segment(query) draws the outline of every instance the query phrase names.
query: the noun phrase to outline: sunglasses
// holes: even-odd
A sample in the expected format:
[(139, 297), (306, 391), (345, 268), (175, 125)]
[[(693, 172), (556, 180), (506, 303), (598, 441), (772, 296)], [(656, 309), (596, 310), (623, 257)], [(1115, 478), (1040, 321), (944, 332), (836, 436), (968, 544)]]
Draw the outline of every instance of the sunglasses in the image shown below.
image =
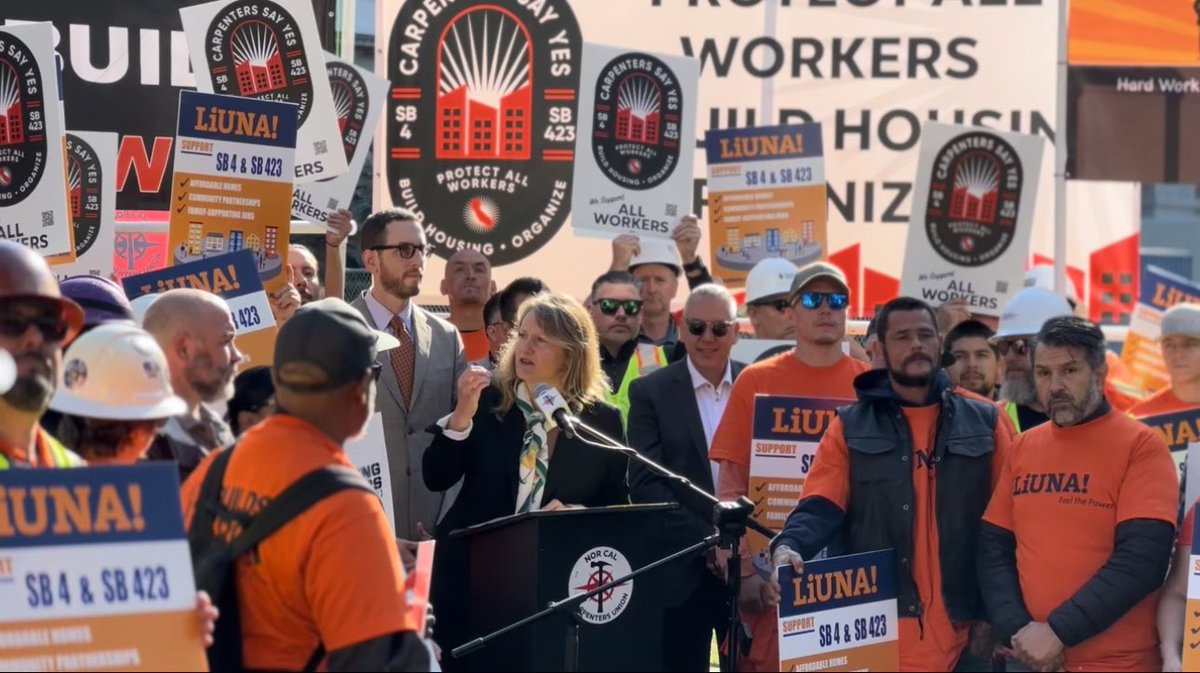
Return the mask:
[(820, 308), (827, 300), (830, 310), (843, 310), (847, 308), (848, 304), (848, 294), (841, 292), (825, 292), (807, 291), (799, 294), (796, 303), (803, 305), (806, 309), (813, 310)]
[(367, 249), (373, 251), (380, 252), (393, 249), (398, 251), (400, 256), (405, 259), (409, 259), (419, 253), (423, 259), (426, 255), (426, 246), (422, 244), (401, 243), (393, 245), (385, 245), (373, 246)]
[(1002, 357), (1006, 356), (1011, 349), (1017, 356), (1022, 357), (1027, 355), (1029, 350), (1029, 340), (1021, 339), (1006, 340), (998, 342), (998, 349)]
[(639, 314), (642, 308), (643, 304), (642, 300), (598, 299), (597, 304), (602, 314), (611, 316), (616, 314), (619, 309), (623, 309), (626, 315), (631, 316), (635, 316)]
[(733, 321), (716, 320), (709, 322), (693, 319), (689, 319), (685, 321), (688, 331), (691, 335), (699, 337), (704, 335), (706, 331), (710, 330), (715, 338), (722, 338), (728, 335), (733, 325)]
[(787, 298), (769, 301), (753, 302), (749, 305), (774, 308), (777, 312), (782, 312), (792, 307), (792, 303)]
[(68, 323), (59, 316), (36, 315), (26, 316), (0, 315), (0, 335), (9, 338), (18, 338), (24, 335), (31, 326), (36, 327), (45, 341), (50, 342), (58, 342), (64, 339), (69, 328)]

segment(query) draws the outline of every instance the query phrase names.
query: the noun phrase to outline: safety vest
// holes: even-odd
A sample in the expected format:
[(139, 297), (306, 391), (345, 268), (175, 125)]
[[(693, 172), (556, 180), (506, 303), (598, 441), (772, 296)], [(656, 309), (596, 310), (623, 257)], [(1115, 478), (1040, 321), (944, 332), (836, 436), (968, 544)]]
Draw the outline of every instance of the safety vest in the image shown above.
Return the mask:
[(648, 374), (667, 365), (665, 351), (662, 347), (651, 344), (638, 344), (634, 354), (630, 359), (618, 390), (607, 395), (607, 401), (620, 410), (623, 425), (627, 424), (629, 405), (628, 391), (633, 380)]
[[(50, 434), (40, 430), (40, 438), (46, 441), (49, 447), (51, 456), (54, 464), (50, 467), (59, 468), (79, 467), (85, 464), (82, 459), (68, 449)], [(9, 469), (11, 465), (9, 459), (4, 454), (0, 453), (0, 470)]]
[(1014, 402), (1009, 401), (1005, 403), (1004, 410), (1007, 415), (1011, 420), (1015, 429), (1018, 434), (1022, 432), (1020, 425), (1017, 406)]

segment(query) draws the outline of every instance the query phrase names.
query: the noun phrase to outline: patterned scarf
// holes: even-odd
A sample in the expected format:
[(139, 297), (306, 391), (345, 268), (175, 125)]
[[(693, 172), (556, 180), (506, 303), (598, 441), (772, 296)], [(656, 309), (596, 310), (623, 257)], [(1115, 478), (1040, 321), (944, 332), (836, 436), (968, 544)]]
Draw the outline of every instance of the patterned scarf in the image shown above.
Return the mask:
[(516, 502), (516, 513), (523, 513), (540, 508), (547, 475), (549, 458), (548, 431), (548, 418), (534, 406), (526, 385), (517, 382), (515, 405), (521, 411), (527, 426), (523, 439), (523, 448), (520, 456), (519, 469), (519, 484)]

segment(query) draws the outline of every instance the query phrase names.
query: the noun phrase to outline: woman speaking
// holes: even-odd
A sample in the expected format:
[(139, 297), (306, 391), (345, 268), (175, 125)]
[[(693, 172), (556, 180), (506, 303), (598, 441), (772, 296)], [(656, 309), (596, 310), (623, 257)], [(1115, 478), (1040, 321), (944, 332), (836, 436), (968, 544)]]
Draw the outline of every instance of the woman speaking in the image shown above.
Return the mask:
[[(442, 492), (462, 480), (461, 491), (438, 527), (439, 537), (433, 581), (433, 600), (438, 622), (434, 635), (445, 650), (461, 643), (466, 634), (468, 567), (465, 547), (444, 538), (451, 531), (501, 517), (540, 509), (627, 504), (626, 457), (617, 453), (596, 448), (562, 434), (547, 409), (538, 408), (533, 392), (540, 383), (556, 388), (582, 422), (624, 443), (624, 434), (618, 409), (603, 402), (607, 384), (600, 366), (598, 338), (589, 316), (579, 303), (565, 294), (545, 293), (525, 301), (517, 315), (516, 330), (502, 352), (494, 375), (479, 366), (466, 369), (457, 383), (457, 405), (452, 414), (441, 421), (435, 439), (423, 456), (423, 478), (428, 489)], [(454, 662), (445, 656), (442, 663), (453, 667)]]

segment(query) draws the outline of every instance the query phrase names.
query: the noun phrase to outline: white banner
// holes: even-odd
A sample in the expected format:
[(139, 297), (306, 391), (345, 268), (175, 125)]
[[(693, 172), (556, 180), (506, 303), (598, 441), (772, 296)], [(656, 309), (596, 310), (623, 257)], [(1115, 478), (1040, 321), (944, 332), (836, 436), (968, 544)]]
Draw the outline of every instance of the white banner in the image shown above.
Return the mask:
[(49, 259), (55, 274), (60, 280), (73, 275), (93, 275), (107, 277), (113, 274), (114, 260), (117, 150), (118, 142), (116, 133), (68, 131), (66, 135), (68, 206), (72, 218), (75, 259), (72, 263), (67, 256)]
[(324, 225), (330, 214), (340, 209), (348, 209), (371, 144), (371, 138), (386, 101), (388, 81), (331, 53), (325, 53), (325, 59), (341, 141), (349, 169), (339, 176), (294, 185), (291, 214), (297, 218)]
[(179, 9), (197, 85), (200, 91), (298, 104), (299, 114), (294, 177), (296, 182), (308, 182), (346, 173), (347, 166), (316, 22), (311, 4), (305, 0), (220, 0)]
[(360, 437), (346, 442), (344, 448), (347, 455), (374, 490), (381, 500), (391, 528), (395, 527), (394, 507), (382, 417), (381, 413), (374, 413), (368, 423), (365, 433)]

